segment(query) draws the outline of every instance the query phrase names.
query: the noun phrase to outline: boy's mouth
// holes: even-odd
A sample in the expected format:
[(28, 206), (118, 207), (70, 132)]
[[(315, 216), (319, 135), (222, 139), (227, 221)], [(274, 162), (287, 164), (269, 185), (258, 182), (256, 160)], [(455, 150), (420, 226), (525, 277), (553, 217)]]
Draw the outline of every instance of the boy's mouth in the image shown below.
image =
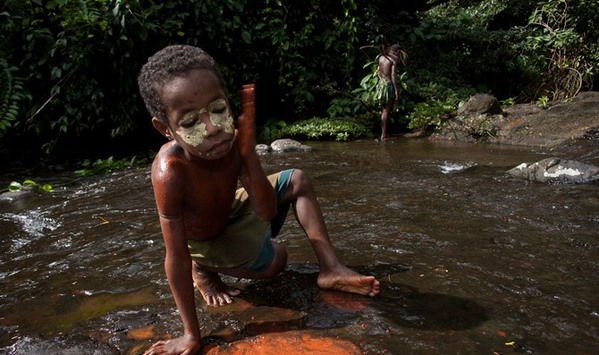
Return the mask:
[(228, 151), (230, 149), (231, 141), (226, 139), (220, 141), (216, 143), (209, 149), (207, 153), (209, 154), (213, 154), (222, 151), (226, 150)]

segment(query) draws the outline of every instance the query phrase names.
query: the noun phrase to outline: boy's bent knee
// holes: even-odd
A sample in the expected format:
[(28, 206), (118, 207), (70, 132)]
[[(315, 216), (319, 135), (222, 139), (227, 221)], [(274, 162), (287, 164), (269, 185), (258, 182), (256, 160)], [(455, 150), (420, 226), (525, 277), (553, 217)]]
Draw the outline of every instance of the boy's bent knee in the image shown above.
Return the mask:
[(310, 180), (306, 174), (300, 169), (295, 169), (292, 178), (292, 183), (298, 191), (299, 190), (306, 189), (306, 188), (311, 189), (312, 189), (312, 184)]
[(287, 264), (287, 252), (284, 246), (276, 242), (272, 241), (275, 252), (272, 263), (264, 272), (264, 278), (272, 278), (276, 276), (284, 270)]

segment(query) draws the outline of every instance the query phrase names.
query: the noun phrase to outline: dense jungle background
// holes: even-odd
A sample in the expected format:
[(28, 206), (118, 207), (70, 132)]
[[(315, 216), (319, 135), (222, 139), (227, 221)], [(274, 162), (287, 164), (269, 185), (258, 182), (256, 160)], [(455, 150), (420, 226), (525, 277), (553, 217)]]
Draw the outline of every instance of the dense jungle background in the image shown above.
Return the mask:
[(34, 164), (70, 159), (121, 157), (158, 148), (163, 138), (154, 132), (137, 90), (136, 75), (148, 57), (166, 45), (179, 43), (200, 46), (217, 59), (226, 78), (233, 103), (237, 108), (236, 93), (243, 83), (256, 82), (260, 140), (266, 141), (282, 137), (346, 140), (376, 135), (380, 109), (375, 98), (376, 57), (393, 43), (399, 43), (408, 58), (400, 67), (402, 93), (391, 132), (439, 128), (447, 117), (474, 93), (491, 93), (504, 105), (527, 102), (543, 105), (550, 101), (566, 99), (596, 86), (599, 67), (599, 2), (595, 0), (457, 0), (415, 1), (343, 0), (334, 2), (311, 0), (294, 1), (192, 0), (151, 1), (129, 0), (1, 0), (0, 6), (0, 160), (11, 163)]

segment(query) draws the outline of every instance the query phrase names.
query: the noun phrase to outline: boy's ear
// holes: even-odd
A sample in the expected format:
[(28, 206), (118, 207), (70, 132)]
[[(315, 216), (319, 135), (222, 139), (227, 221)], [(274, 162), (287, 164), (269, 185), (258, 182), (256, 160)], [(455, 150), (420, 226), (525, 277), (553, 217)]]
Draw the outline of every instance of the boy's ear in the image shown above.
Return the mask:
[(172, 139), (172, 135), (170, 134), (170, 130), (168, 126), (163, 123), (162, 121), (155, 117), (152, 118), (152, 123), (155, 129), (163, 135), (168, 139), (170, 140)]

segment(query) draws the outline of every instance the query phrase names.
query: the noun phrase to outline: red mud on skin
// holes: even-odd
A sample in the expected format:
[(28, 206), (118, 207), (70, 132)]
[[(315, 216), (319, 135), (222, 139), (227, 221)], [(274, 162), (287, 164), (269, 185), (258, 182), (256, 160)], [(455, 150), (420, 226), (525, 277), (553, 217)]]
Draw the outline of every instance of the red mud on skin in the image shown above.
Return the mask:
[(204, 350), (203, 354), (208, 355), (252, 355), (256, 354), (265, 355), (293, 355), (316, 354), (339, 355), (360, 355), (361, 351), (356, 345), (346, 340), (324, 337), (316, 337), (307, 332), (295, 331), (265, 334), (228, 344), (222, 345)]

